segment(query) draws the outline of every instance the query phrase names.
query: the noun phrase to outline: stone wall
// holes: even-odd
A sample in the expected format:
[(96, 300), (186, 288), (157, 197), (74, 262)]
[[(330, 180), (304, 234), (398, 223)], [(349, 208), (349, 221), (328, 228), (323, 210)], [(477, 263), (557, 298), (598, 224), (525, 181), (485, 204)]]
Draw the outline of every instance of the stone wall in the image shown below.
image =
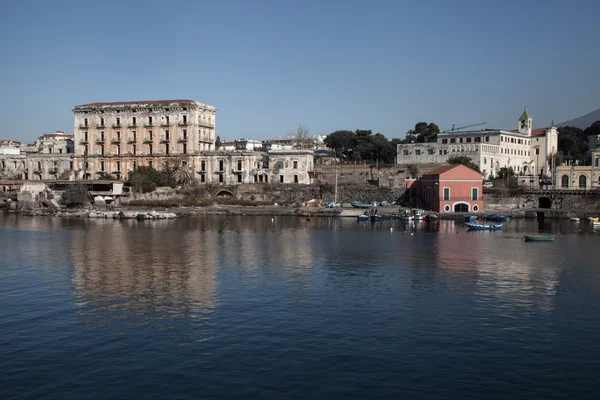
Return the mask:
[(56, 195), (43, 183), (24, 183), (21, 187), (17, 195), (18, 208), (21, 210), (30, 210), (38, 208), (58, 208), (59, 206)]

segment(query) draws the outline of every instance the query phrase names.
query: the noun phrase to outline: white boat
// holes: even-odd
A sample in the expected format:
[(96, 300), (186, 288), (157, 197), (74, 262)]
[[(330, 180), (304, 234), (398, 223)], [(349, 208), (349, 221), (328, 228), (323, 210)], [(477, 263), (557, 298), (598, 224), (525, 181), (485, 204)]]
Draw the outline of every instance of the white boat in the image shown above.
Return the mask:
[(410, 211), (406, 210), (401, 214), (400, 219), (408, 221), (413, 220), (414, 217)]
[(570, 217), (570, 221), (573, 222), (579, 222), (580, 220), (580, 218), (578, 217)]
[(594, 229), (599, 228), (600, 228), (600, 223), (599, 221), (596, 221), (592, 222), (592, 225)]
[(422, 210), (417, 209), (414, 213), (414, 220), (422, 220), (424, 217)]

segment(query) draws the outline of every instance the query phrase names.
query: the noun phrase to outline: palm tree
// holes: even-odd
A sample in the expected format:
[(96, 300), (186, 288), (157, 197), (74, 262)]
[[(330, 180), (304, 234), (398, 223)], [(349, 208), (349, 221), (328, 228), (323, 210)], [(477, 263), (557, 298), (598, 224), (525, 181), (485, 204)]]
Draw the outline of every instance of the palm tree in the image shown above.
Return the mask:
[(191, 170), (185, 166), (180, 166), (174, 170), (172, 174), (173, 178), (177, 184), (179, 184), (183, 187), (184, 187), (192, 182), (194, 178), (193, 174)]

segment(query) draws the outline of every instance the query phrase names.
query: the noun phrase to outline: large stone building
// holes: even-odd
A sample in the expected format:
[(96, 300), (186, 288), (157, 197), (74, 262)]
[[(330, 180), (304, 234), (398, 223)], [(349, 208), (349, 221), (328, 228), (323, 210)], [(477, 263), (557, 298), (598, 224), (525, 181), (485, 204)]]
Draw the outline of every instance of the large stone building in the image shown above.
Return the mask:
[(525, 175), (549, 175), (551, 155), (557, 151), (558, 136), (556, 127), (552, 127), (544, 130), (532, 131), (532, 119), (525, 110), (518, 120), (518, 129), (514, 131), (500, 130), (489, 130), (457, 132), (443, 132), (437, 135), (437, 142), (427, 143), (400, 144), (397, 148), (397, 164), (409, 165), (414, 164), (445, 164), (451, 156), (468, 156), (478, 165), (485, 178), (497, 177), (501, 168), (510, 167), (518, 174)]
[(590, 135), (588, 138), (588, 149), (590, 156), (590, 165), (585, 166), (566, 163), (556, 168), (555, 185), (561, 189), (578, 190), (585, 190), (600, 189), (600, 135)]

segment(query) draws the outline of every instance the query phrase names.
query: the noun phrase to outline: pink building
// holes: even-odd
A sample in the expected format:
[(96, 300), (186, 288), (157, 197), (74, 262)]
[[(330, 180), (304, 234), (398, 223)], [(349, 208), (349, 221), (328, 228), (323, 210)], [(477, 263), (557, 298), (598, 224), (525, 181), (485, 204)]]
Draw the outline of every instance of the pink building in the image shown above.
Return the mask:
[(484, 208), (482, 197), (482, 174), (461, 164), (446, 165), (433, 169), (417, 179), (406, 180), (406, 196), (411, 206), (442, 212), (483, 212)]

